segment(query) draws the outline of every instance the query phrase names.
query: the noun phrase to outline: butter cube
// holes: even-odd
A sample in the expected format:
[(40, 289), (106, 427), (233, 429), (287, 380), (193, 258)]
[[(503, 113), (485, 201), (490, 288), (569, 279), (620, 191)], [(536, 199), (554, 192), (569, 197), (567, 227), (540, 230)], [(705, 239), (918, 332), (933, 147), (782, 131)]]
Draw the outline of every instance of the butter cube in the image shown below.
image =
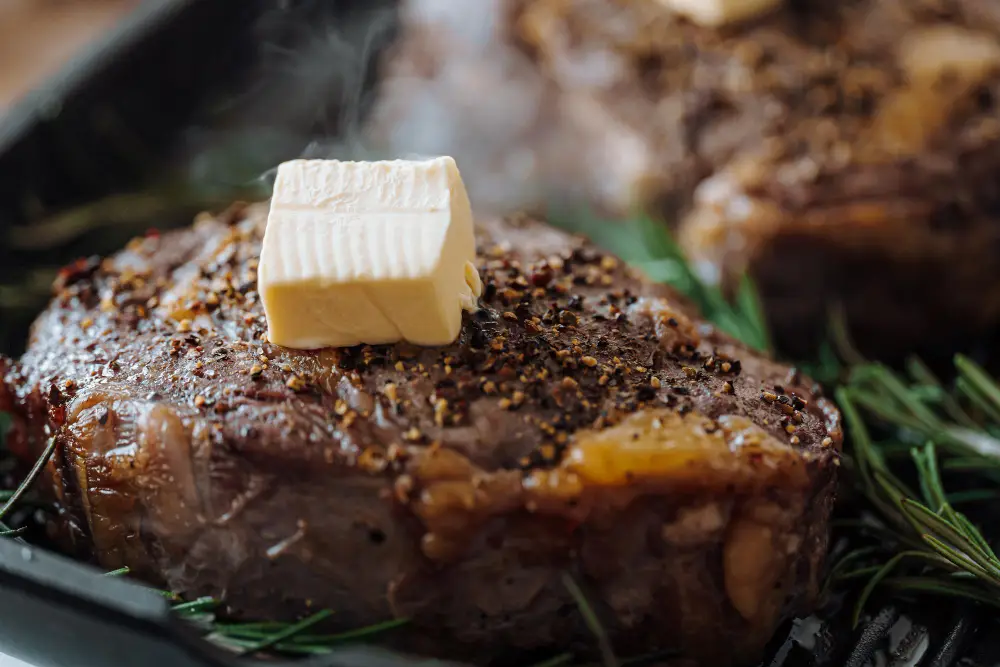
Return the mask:
[(777, 8), (782, 4), (782, 0), (659, 0), (663, 4), (676, 13), (685, 17), (694, 23), (707, 27), (716, 28), (730, 24), (749, 20)]
[(266, 227), (258, 275), (258, 286), (267, 319), (269, 340), (274, 344), (300, 349), (408, 342), (431, 347), (452, 343), (460, 332), (463, 308), (473, 309), (482, 288), (475, 266), (475, 240), (470, 202), (456, 164), (450, 156), (421, 161), (354, 162), (331, 160), (295, 160), (279, 165)]

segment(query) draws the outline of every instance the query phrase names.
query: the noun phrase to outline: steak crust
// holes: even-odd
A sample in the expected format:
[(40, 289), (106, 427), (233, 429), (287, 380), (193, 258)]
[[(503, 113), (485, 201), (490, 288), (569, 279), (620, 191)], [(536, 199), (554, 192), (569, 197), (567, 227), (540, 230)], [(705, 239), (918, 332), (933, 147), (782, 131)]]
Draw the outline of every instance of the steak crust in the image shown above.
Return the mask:
[(16, 413), (10, 448), (28, 460), (52, 437), (58, 445), (45, 475), (60, 510), (56, 527), (67, 548), (108, 568), (129, 567), (134, 575), (188, 596), (217, 595), (237, 617), (285, 620), (319, 608), (335, 609), (334, 624), (345, 628), (409, 616), (413, 630), (394, 637), (401, 647), (487, 662), (548, 648), (588, 650), (595, 644), (564, 578), (578, 582), (621, 656), (673, 648), (708, 664), (751, 664), (782, 618), (808, 609), (817, 592), (842, 437), (838, 412), (808, 379), (714, 330), (674, 294), (578, 239), (526, 218), (478, 223), (479, 268), (485, 285), (481, 311), (466, 315), (459, 341), (439, 349), (401, 345), (301, 351), (269, 345), (255, 280), (267, 206), (257, 205), (201, 217), (191, 229), (138, 238), (114, 258), (81, 262), (61, 273), (54, 301), (34, 325), (27, 354), (7, 372), (0, 408)]

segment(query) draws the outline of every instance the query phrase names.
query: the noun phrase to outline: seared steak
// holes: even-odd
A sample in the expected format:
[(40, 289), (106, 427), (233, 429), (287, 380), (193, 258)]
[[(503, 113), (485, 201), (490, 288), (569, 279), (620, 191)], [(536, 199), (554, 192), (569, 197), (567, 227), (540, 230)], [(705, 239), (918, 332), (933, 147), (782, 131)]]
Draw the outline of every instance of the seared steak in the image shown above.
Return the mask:
[[(474, 31), (423, 0), (403, 0), (403, 36), (387, 60), (372, 131), (375, 138), (396, 149), (451, 152), (466, 168), (475, 199), (518, 192), (526, 203), (544, 205), (545, 195), (572, 193), (611, 213), (624, 213), (636, 202), (665, 215), (706, 278), (731, 283), (746, 270), (757, 279), (779, 347), (793, 355), (812, 358), (825, 331), (830, 307), (841, 301), (863, 350), (889, 359), (917, 351), (942, 352), (998, 329), (1000, 305), (992, 269), (1000, 256), (1000, 115), (1000, 5), (991, 0), (846, 0), (788, 0), (780, 11), (722, 30), (699, 27), (677, 17), (659, 0), (496, 0), (495, 24)], [(474, 166), (480, 168), (483, 194), (476, 192)], [(453, 131), (429, 125), (441, 117)]]
[(60, 510), (60, 531), (69, 548), (111, 569), (127, 565), (138, 576), (184, 594), (220, 596), (236, 616), (290, 619), (311, 609), (330, 608), (343, 628), (409, 616), (415, 632), (397, 641), (427, 652), (485, 660), (529, 649), (591, 649), (595, 643), (564, 581), (567, 575), (580, 586), (622, 656), (671, 647), (712, 664), (751, 664), (781, 619), (808, 608), (817, 592), (842, 437), (838, 413), (806, 378), (715, 331), (667, 289), (650, 283), (586, 243), (526, 218), (480, 223), (478, 245), (485, 290), (481, 311), (466, 317), (459, 341), (439, 350), (400, 345), (303, 352), (269, 345), (255, 280), (266, 209), (256, 206), (201, 219), (191, 229), (137, 239), (116, 257), (72, 266), (61, 275), (56, 298), (34, 327), (28, 352), (8, 374), (0, 407), (17, 414), (9, 447), (29, 460), (51, 435), (59, 445), (46, 474)]

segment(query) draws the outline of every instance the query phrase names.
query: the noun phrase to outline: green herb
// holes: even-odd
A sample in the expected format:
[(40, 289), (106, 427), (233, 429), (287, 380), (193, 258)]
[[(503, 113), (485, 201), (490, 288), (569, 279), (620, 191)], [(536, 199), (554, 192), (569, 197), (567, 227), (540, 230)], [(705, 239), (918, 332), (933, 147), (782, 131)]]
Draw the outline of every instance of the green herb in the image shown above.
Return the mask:
[[(213, 597), (203, 597), (192, 601), (176, 603), (171, 609), (174, 613), (204, 628), (207, 639), (222, 646), (239, 650), (244, 653), (255, 653), (267, 649), (291, 655), (317, 655), (327, 653), (337, 646), (348, 643), (366, 641), (408, 624), (410, 619), (395, 619), (336, 634), (304, 634), (309, 628), (331, 616), (333, 611), (325, 609), (297, 622), (231, 622), (217, 617), (214, 612), (221, 604)], [(168, 598), (177, 598), (170, 592), (158, 591)]]
[(0, 509), (0, 522), (5, 517), (31, 487), (40, 476), (45, 466), (52, 455), (56, 447), (56, 440), (53, 436), (49, 440), (45, 449), (34, 465), (32, 469), (18, 487), (18, 488), (11, 493), (6, 502)]
[(324, 610), (296, 623), (236, 623), (212, 622), (207, 638), (215, 643), (248, 652), (256, 652), (267, 648), (290, 655), (318, 655), (327, 653), (340, 645), (376, 639), (383, 634), (409, 624), (409, 619), (396, 619), (340, 633), (328, 634), (304, 634), (308, 628), (332, 615), (332, 611)]
[[(0, 412), (0, 455), (6, 455), (6, 438), (10, 428), (12, 420), (10, 415), (4, 412)], [(0, 537), (5, 537), (18, 538), (25, 530), (25, 528), (12, 529), (4, 522), (0, 520)], [(2, 490), (0, 493), (0, 502), (8, 503), (15, 494), (17, 490)]]
[(839, 384), (845, 372), (845, 368), (831, 343), (827, 339), (819, 347), (815, 359), (804, 362), (798, 364), (799, 369), (806, 375), (826, 387), (833, 387)]
[(559, 654), (547, 660), (535, 664), (531, 667), (559, 667), (573, 662), (574, 658), (573, 654), (568, 652)]
[(618, 667), (619, 662), (614, 652), (607, 634), (593, 609), (587, 600), (582, 590), (576, 582), (568, 573), (564, 573), (562, 577), (564, 585), (576, 603), (585, 622), (598, 641), (604, 667)]
[[(836, 393), (853, 445), (853, 466), (859, 487), (878, 515), (856, 527), (873, 537), (876, 547), (867, 547), (863, 555), (848, 553), (834, 569), (834, 579), (865, 581), (854, 610), (855, 624), (872, 593), (881, 585), (902, 594), (934, 594), (961, 598), (1000, 607), (1000, 561), (986, 537), (970, 519), (953, 507), (958, 494), (948, 494), (940, 470), (956, 467), (985, 488), (975, 489), (980, 497), (993, 497), (1000, 489), (1000, 386), (972, 361), (959, 355), (955, 362), (957, 374), (953, 389), (946, 389), (923, 364), (912, 361), (905, 376), (874, 362), (853, 367), (849, 382)], [(888, 432), (885, 438), (877, 442), (868, 424)], [(909, 453), (909, 466), (901, 454)]]
[(308, 617), (281, 630), (277, 631), (262, 639), (255, 642), (244, 648), (243, 655), (249, 655), (262, 651), (283, 641), (290, 639), (303, 632), (307, 629), (331, 616), (332, 612), (328, 610), (323, 610)]
[(202, 597), (195, 600), (177, 604), (172, 607), (172, 611), (176, 614), (183, 616), (197, 614), (211, 610), (218, 606), (218, 602), (213, 597)]
[[(172, 607), (172, 611), (183, 618), (204, 628), (206, 638), (219, 645), (246, 653), (253, 653), (268, 650), (291, 655), (319, 655), (329, 652), (339, 645), (366, 641), (408, 624), (410, 619), (395, 619), (335, 634), (305, 634), (306, 630), (334, 614), (332, 610), (323, 610), (297, 622), (233, 622), (218, 618), (214, 612), (220, 605), (219, 601), (210, 597), (203, 597), (189, 602), (179, 602)], [(176, 599), (172, 592), (158, 591), (166, 597)], [(126, 573), (128, 568), (123, 568), (126, 572), (119, 570), (107, 575)]]

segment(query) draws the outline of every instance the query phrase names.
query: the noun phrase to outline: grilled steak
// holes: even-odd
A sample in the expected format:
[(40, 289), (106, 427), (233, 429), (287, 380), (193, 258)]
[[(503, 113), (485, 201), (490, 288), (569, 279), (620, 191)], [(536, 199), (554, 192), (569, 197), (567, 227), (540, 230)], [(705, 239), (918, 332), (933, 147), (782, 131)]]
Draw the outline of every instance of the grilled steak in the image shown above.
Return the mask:
[(477, 239), (485, 291), (481, 311), (466, 317), (459, 341), (439, 350), (400, 345), (302, 352), (269, 345), (254, 279), (267, 209), (256, 206), (198, 220), (192, 229), (139, 238), (113, 258), (81, 262), (62, 273), (54, 302), (34, 325), (28, 352), (8, 373), (0, 407), (17, 414), (9, 446), (23, 458), (36, 456), (50, 434), (59, 444), (46, 474), (60, 511), (59, 529), (69, 548), (111, 569), (127, 565), (135, 575), (189, 596), (219, 595), (235, 616), (286, 619), (320, 607), (336, 610), (335, 623), (346, 628), (406, 616), (415, 631), (396, 640), (413, 649), (481, 660), (537, 649), (588, 649), (595, 643), (565, 582), (576, 581), (622, 656), (671, 647), (715, 665), (752, 663), (780, 620), (809, 606), (817, 592), (842, 436), (838, 413), (805, 378), (717, 332), (667, 289), (650, 283), (581, 240), (526, 218), (480, 223)]
[[(757, 279), (780, 348), (799, 357), (812, 357), (826, 331), (829, 307), (841, 301), (863, 350), (890, 359), (916, 351), (938, 353), (997, 330), (1000, 308), (991, 271), (1000, 249), (1000, 125), (996, 103), (1000, 88), (1000, 5), (989, 0), (854, 0), (839, 2), (788, 0), (782, 10), (721, 30), (699, 27), (672, 15), (666, 0), (498, 0), (494, 24), (476, 32), (423, 0), (403, 1), (403, 37), (388, 58), (372, 135), (395, 149), (451, 152), (464, 164), (482, 167), (481, 189), (508, 197), (517, 190), (527, 203), (542, 205), (548, 190), (585, 197), (604, 210), (621, 213), (637, 202), (665, 215), (707, 279), (732, 282), (746, 270)], [(450, 133), (424, 125), (441, 116), (455, 129)], [(534, 191), (518, 190), (528, 172)], [(470, 133), (496, 138), (469, 142)]]

